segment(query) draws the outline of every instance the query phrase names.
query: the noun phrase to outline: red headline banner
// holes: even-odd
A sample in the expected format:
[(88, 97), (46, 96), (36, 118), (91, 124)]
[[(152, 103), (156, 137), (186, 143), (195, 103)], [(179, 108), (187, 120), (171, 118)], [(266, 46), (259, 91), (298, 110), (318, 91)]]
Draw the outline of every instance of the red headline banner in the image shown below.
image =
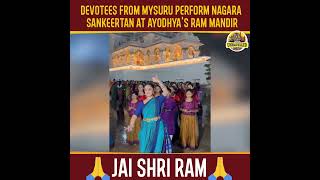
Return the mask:
[(78, 31), (104, 31), (117, 32), (121, 31), (125, 32), (130, 31), (195, 31), (201, 32), (214, 31), (232, 31), (236, 30), (245, 31), (250, 31), (250, 1), (240, 0), (190, 0), (162, 0), (158, 1), (154, 0), (77, 0), (71, 0), (70, 19), (70, 30), (75, 32)]
[(250, 154), (210, 154), (158, 154), (122, 154), (118, 153), (114, 154), (110, 153), (100, 154), (71, 153), (70, 158), (70, 180), (79, 180), (84, 179), (89, 180), (100, 179), (104, 180), (115, 179), (160, 179), (164, 178), (171, 179), (204, 179), (213, 180), (217, 179), (234, 180), (250, 180)]

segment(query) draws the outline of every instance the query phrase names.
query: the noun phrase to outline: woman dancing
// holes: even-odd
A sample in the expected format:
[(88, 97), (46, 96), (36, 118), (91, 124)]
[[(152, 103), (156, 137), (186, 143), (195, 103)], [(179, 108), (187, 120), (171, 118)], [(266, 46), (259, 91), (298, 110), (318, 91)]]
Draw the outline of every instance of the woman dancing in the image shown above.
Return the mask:
[[(137, 118), (134, 124), (133, 131), (132, 130), (129, 134), (128, 132), (128, 143), (132, 145), (137, 144), (139, 143), (138, 136), (138, 134), (140, 130), (140, 122), (141, 118)], [(130, 120), (134, 113), (137, 107), (139, 101), (138, 100), (138, 96), (136, 92), (135, 91), (132, 95), (131, 100), (128, 104), (128, 106), (129, 120)]]
[(172, 88), (167, 88), (170, 94), (167, 96), (163, 104), (163, 106), (161, 116), (166, 127), (171, 140), (172, 141), (173, 136), (175, 133), (175, 125), (177, 116), (178, 108), (177, 104), (174, 98), (174, 94), (171, 89)]
[(180, 129), (180, 142), (183, 148), (185, 148), (190, 147), (191, 149), (195, 149), (198, 147), (199, 139), (198, 141), (199, 136), (198, 121), (196, 113), (198, 112), (198, 104), (193, 98), (194, 92), (192, 89), (188, 89), (187, 91), (186, 89), (186, 97), (185, 101), (181, 104), (180, 109), (182, 112), (181, 116)]
[(138, 87), (138, 100), (141, 101), (145, 100), (146, 97), (144, 91), (144, 85), (143, 84), (139, 84)]
[(160, 116), (161, 111), (161, 107), (165, 99), (165, 97), (169, 94), (167, 89), (157, 76), (154, 77), (152, 77), (152, 81), (159, 84), (163, 92), (161, 96), (154, 97), (154, 84), (149, 83), (144, 86), (144, 90), (146, 98), (145, 100), (139, 102), (138, 106), (135, 112), (130, 121), (129, 125), (126, 129), (129, 133), (133, 130), (135, 122), (138, 116), (142, 115), (143, 118), (141, 122), (141, 128), (138, 136), (139, 140), (139, 148), (140, 152), (145, 153), (162, 153), (160, 152), (171, 153), (172, 149), (171, 141), (166, 128)]
[(155, 90), (154, 97), (157, 97), (161, 95), (162, 93), (161, 87), (159, 85), (155, 85)]

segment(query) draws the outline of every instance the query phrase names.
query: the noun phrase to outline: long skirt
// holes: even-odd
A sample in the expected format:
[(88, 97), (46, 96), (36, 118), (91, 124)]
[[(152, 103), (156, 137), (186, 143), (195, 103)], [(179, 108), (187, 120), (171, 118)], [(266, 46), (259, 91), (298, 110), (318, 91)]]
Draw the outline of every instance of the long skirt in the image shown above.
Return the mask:
[[(128, 143), (131, 144), (139, 144), (138, 134), (139, 134), (140, 129), (141, 117), (138, 117), (135, 122), (134, 125), (134, 127), (132, 131), (128, 133)], [(131, 119), (130, 115), (129, 118), (130, 119)]]
[(199, 139), (198, 141), (199, 136), (199, 132), (198, 125), (197, 115), (186, 115), (182, 113), (181, 115), (180, 132), (180, 142), (182, 147), (184, 148), (189, 147), (193, 149), (197, 148), (198, 147)]
[(140, 152), (145, 153), (161, 153), (162, 151), (164, 140), (164, 125), (162, 121), (162, 120), (153, 121), (147, 122), (143, 120), (141, 122), (141, 127), (138, 137), (139, 135), (139, 146)]
[(175, 130), (176, 112), (174, 111), (167, 111), (169, 112), (164, 112), (161, 114), (161, 118), (163, 119), (164, 124), (166, 127), (169, 135), (173, 135), (175, 134)]

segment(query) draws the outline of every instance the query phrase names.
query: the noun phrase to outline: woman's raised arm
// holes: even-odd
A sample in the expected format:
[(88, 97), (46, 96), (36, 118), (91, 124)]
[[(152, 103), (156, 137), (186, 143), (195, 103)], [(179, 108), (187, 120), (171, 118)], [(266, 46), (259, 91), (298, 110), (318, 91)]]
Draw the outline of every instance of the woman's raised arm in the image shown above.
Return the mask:
[(158, 77), (157, 75), (155, 76), (153, 76), (152, 79), (153, 82), (158, 83), (163, 92), (162, 95), (165, 96), (169, 95), (169, 90), (168, 92), (167, 88)]

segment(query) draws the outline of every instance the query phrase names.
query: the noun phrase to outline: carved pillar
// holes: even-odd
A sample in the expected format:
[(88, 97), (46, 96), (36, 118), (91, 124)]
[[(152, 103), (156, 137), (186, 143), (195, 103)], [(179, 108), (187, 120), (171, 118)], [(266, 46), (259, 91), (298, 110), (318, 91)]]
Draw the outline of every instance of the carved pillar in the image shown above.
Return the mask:
[(139, 62), (138, 60), (139, 64), (139, 65), (143, 66), (144, 64), (144, 54), (140, 49), (138, 52), (138, 58)]
[(125, 53), (125, 63), (126, 65), (130, 65), (131, 63), (131, 56), (130, 58), (131, 55), (129, 50), (127, 49)]
[(144, 65), (150, 65), (151, 63), (151, 51), (148, 49), (145, 54)]
[(154, 49), (150, 49), (150, 64), (154, 64), (155, 56)]
[(133, 48), (129, 50), (129, 55), (130, 53), (129, 57), (130, 61), (129, 65), (135, 65), (135, 56), (134, 52), (135, 52)]
[(135, 49), (131, 50), (133, 51), (132, 55), (133, 59), (132, 58), (133, 62), (132, 60), (132, 65), (137, 65), (138, 58), (137, 60), (138, 56), (137, 55), (137, 50)]
[(188, 59), (188, 47), (183, 47), (182, 50), (182, 56), (183, 54), (182, 59)]
[(119, 56), (119, 66), (124, 66), (125, 65), (125, 61), (124, 54), (122, 54), (122, 51)]
[(195, 56), (193, 57), (198, 57), (200, 55), (200, 51), (199, 46), (196, 46), (195, 49)]
[(173, 61), (172, 60), (172, 54), (173, 52), (172, 47), (166, 47), (164, 51), (164, 59), (166, 63), (169, 62)]
[(114, 64), (114, 67), (118, 67), (119, 65), (118, 58), (119, 58), (117, 54), (115, 54), (114, 57), (114, 62), (113, 60)]
[(162, 59), (162, 50), (161, 52), (160, 48), (155, 48), (154, 51), (154, 55), (153, 64), (157, 64), (161, 63)]
[(160, 63), (165, 63), (165, 48), (161, 48), (160, 50), (161, 60), (160, 58)]

